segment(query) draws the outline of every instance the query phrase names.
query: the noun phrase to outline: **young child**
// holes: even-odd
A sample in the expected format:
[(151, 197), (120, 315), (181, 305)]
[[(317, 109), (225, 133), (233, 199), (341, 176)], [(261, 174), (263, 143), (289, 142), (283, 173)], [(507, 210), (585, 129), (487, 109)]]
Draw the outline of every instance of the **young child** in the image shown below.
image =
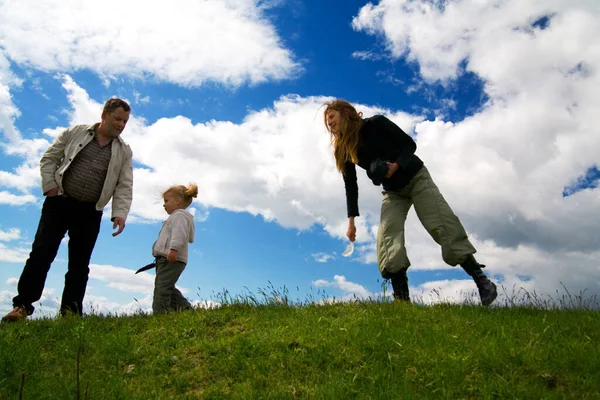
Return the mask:
[(186, 187), (182, 185), (172, 186), (163, 193), (164, 207), (169, 217), (163, 224), (157, 240), (153, 245), (152, 252), (156, 260), (156, 276), (152, 308), (154, 314), (164, 313), (171, 310), (183, 310), (193, 308), (189, 302), (175, 286), (178, 279), (186, 267), (188, 256), (188, 243), (194, 242), (195, 226), (193, 217), (186, 209), (198, 195), (198, 188), (196, 184), (191, 184)]

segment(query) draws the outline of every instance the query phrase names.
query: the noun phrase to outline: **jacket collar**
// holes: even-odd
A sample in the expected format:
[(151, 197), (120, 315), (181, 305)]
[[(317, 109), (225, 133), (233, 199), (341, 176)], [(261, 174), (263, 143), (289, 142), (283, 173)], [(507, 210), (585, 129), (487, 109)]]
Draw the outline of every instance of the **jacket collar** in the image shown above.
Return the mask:
[[(96, 133), (96, 129), (99, 125), (100, 124), (98, 121), (97, 123), (90, 125), (87, 126), (86, 130), (91, 133), (95, 134)], [(122, 139), (120, 135), (117, 137), (118, 141), (122, 144), (125, 144), (124, 140)]]

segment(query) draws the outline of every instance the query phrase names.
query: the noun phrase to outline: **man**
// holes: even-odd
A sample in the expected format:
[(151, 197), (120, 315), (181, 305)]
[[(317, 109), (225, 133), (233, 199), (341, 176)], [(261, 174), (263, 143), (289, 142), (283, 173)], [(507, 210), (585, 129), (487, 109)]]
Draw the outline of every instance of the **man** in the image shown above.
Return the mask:
[(89, 262), (99, 233), (103, 209), (112, 197), (112, 215), (113, 229), (119, 229), (111, 235), (116, 236), (123, 231), (132, 200), (133, 173), (132, 168), (132, 150), (120, 137), (128, 121), (131, 109), (125, 101), (113, 97), (105, 103), (100, 122), (93, 125), (78, 125), (70, 127), (58, 135), (43, 155), (40, 162), (42, 189), (45, 198), (38, 227), (29, 257), (25, 265), (18, 284), (18, 295), (13, 298), (13, 310), (1, 318), (5, 323), (23, 320), (34, 311), (33, 303), (41, 298), (47, 274), (58, 250), (65, 233), (69, 231), (68, 256), (68, 271), (65, 276), (65, 284), (60, 309), (62, 316), (71, 313), (81, 315), (83, 310), (82, 306), (89, 274)]

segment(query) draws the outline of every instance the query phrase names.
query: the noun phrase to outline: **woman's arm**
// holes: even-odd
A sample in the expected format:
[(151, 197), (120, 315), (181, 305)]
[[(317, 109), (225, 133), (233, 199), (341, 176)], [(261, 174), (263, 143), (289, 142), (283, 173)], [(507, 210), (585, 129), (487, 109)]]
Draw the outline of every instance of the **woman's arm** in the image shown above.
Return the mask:
[(359, 216), (358, 199), (358, 188), (356, 170), (355, 164), (351, 162), (346, 162), (343, 175), (345, 186), (347, 210), (349, 220), (348, 223), (347, 236), (350, 241), (354, 242), (356, 235), (356, 229), (354, 221), (355, 217)]
[(359, 216), (358, 199), (358, 188), (356, 170), (355, 164), (351, 162), (346, 162), (344, 167), (344, 171), (343, 176), (345, 187), (347, 209), (347, 213), (348, 217), (352, 217)]

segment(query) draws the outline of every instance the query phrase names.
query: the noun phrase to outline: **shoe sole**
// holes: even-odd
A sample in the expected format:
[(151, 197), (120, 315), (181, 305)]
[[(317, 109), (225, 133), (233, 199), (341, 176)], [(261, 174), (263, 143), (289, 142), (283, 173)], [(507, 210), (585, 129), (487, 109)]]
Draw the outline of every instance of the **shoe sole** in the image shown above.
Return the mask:
[(485, 301), (484, 303), (482, 300), (482, 305), (485, 306), (489, 306), (497, 297), (497, 289), (495, 284), (494, 283), (494, 288), (493, 295), (490, 299)]

